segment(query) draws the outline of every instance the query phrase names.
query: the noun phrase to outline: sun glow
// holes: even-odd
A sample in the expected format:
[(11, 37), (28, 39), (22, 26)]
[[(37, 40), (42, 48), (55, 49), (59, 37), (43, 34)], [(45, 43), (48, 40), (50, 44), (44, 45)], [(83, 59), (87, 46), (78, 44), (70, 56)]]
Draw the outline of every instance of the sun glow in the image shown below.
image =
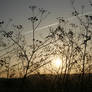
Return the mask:
[(55, 67), (57, 68), (62, 67), (62, 61), (60, 57), (56, 57), (54, 60), (54, 62), (53, 62)]

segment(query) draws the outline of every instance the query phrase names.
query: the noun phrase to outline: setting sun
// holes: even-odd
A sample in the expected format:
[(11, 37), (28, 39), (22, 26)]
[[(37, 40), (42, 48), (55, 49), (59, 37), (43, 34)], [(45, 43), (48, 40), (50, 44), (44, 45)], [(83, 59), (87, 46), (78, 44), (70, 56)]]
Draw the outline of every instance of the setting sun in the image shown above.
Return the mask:
[(54, 62), (53, 62), (55, 67), (58, 68), (61, 66), (62, 66), (62, 59), (61, 61), (60, 57), (56, 57), (54, 60)]

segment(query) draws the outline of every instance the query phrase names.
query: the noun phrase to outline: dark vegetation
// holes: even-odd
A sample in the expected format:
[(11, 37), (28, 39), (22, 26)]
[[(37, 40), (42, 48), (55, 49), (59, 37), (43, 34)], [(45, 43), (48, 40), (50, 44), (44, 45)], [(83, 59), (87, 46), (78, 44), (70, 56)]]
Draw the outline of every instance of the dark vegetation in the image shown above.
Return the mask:
[(86, 76), (85, 74), (85, 79), (83, 88), (82, 90), (81, 81), (81, 75), (79, 74), (68, 75), (66, 76), (66, 80), (62, 80), (64, 75), (51, 75), (47, 74), (49, 75), (31, 75), (30, 78), (25, 79), (21, 78), (17, 78), (5, 79), (4, 78), (0, 79), (0, 88), (1, 92), (7, 91), (20, 92), (20, 91), (25, 92), (92, 92), (92, 75), (91, 73), (90, 79), (89, 81), (89, 77), (88, 73)]

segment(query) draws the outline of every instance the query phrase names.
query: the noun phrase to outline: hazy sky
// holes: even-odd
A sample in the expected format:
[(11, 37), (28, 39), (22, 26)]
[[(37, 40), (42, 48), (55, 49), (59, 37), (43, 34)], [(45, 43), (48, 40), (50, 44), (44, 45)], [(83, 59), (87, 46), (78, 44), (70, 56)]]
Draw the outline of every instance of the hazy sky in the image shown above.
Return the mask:
[[(30, 5), (37, 5), (39, 7), (46, 9), (52, 13), (48, 16), (48, 17), (44, 22), (42, 25), (43, 26), (45, 26), (53, 23), (56, 22), (56, 18), (59, 16), (67, 17), (67, 18), (71, 17), (71, 14), (73, 10), (71, 5), (70, 0), (0, 0), (0, 18), (6, 19), (11, 18), (13, 18), (15, 23), (17, 23), (21, 24), (26, 25), (26, 31), (30, 30), (31, 29), (27, 19), (30, 15), (31, 17), (31, 12), (29, 8), (27, 7)], [(76, 0), (75, 5), (78, 9), (81, 9), (80, 7), (82, 6), (80, 5), (86, 5), (86, 12), (89, 12), (90, 11), (90, 7), (88, 7), (88, 1), (90, 0)]]
[[(26, 32), (28, 33), (31, 29), (32, 31), (31, 23), (28, 22), (28, 18), (31, 17), (31, 11), (28, 7), (30, 6), (28, 5), (35, 5), (39, 7), (39, 8), (43, 8), (46, 9), (52, 13), (47, 17), (47, 18), (42, 24), (40, 27), (41, 27), (41, 28), (45, 26), (50, 25), (56, 22), (56, 18), (60, 16), (60, 17), (71, 18), (73, 10), (71, 4), (70, 0), (0, 0), (0, 19), (3, 19), (7, 21), (7, 19), (11, 18), (13, 19), (13, 23), (18, 24), (22, 24), (24, 26), (24, 30), (25, 34)], [(81, 5), (85, 5), (86, 7), (85, 11), (86, 13), (91, 11), (92, 9), (89, 5), (89, 3), (88, 5), (89, 0), (75, 0), (75, 6), (78, 10), (81, 9)], [(38, 32), (41, 33), (41, 32), (42, 31)], [(46, 29), (45, 30), (47, 33)], [(28, 41), (29, 43), (29, 40)]]

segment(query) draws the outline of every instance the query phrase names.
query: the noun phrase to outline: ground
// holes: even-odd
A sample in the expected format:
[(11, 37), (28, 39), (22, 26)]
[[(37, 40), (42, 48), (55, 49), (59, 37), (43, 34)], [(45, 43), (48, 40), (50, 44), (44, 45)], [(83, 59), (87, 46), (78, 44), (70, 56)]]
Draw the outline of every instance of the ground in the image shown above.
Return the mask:
[(81, 79), (81, 75), (79, 74), (75, 75), (66, 75), (68, 76), (60, 75), (31, 75), (30, 78), (22, 79), (24, 78), (15, 78), (9, 79), (1, 78), (0, 81), (0, 92), (21, 92), (19, 91), (26, 92), (92, 92), (92, 73), (89, 78), (89, 75), (85, 75), (85, 77), (84, 81)]

